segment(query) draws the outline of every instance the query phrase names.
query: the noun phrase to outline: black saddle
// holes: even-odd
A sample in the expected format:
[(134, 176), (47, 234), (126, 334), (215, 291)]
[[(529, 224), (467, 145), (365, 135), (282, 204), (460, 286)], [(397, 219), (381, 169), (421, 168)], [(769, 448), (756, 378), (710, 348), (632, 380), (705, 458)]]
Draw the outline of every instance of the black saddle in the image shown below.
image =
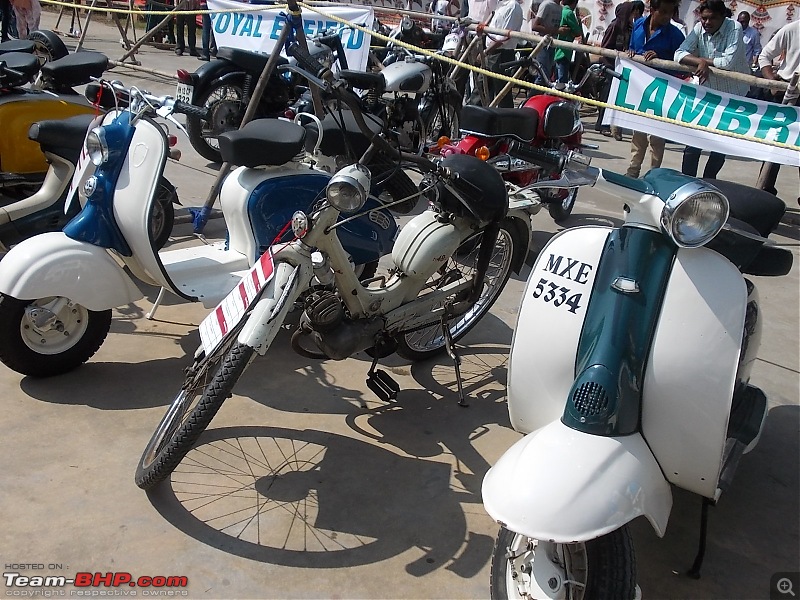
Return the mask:
[(100, 52), (86, 51), (80, 51), (54, 61), (46, 62), (41, 68), (42, 75), (57, 88), (68, 88), (89, 83), (92, 77), (99, 78), (108, 67), (108, 58)]
[(531, 142), (536, 135), (539, 123), (538, 111), (528, 108), (491, 108), (469, 105), (462, 107), (460, 118), (460, 130), (464, 132), (489, 137), (510, 137), (525, 142)]
[(288, 121), (277, 119), (258, 119), (249, 123), (239, 130), (227, 132), (218, 137), (221, 155), (224, 162), (251, 168), (260, 166), (281, 165), (288, 162), (304, 149), (306, 131), (302, 126)]
[(351, 70), (348, 69), (339, 71), (339, 77), (347, 82), (351, 86), (357, 89), (370, 89), (374, 88), (378, 93), (382, 93), (385, 89), (386, 81), (384, 77), (381, 73), (374, 73)]
[(28, 137), (39, 144), (43, 152), (49, 152), (62, 157), (76, 164), (89, 126), (94, 118), (94, 114), (83, 114), (60, 120), (45, 120), (34, 123), (29, 129)]
[[(218, 48), (217, 58), (227, 60), (233, 63), (248, 72), (256, 74), (260, 74), (270, 58), (270, 54), (264, 54), (250, 51), (227, 47)], [(275, 66), (288, 64), (288, 60), (280, 55)]]
[[(24, 85), (32, 80), (39, 70), (39, 62), (36, 56), (32, 54), (16, 52), (7, 53), (0, 56), (0, 87), (6, 88)], [(15, 71), (17, 73), (12, 73), (8, 69)]]
[[(342, 111), (342, 128), (339, 122), (339, 115), (328, 115), (321, 121), (322, 125), (323, 137), (319, 150), (326, 156), (333, 156), (347, 154), (355, 160), (364, 153), (370, 144), (369, 140), (361, 131), (351, 111)], [(318, 140), (318, 127), (316, 121), (310, 121), (303, 124), (307, 132), (305, 147), (308, 152), (312, 152)], [(371, 131), (376, 134), (381, 132), (384, 124), (374, 116), (364, 113), (364, 119)]]
[(0, 54), (4, 54), (12, 52), (33, 53), (35, 47), (34, 42), (27, 40), (10, 40), (5, 42), (0, 43)]

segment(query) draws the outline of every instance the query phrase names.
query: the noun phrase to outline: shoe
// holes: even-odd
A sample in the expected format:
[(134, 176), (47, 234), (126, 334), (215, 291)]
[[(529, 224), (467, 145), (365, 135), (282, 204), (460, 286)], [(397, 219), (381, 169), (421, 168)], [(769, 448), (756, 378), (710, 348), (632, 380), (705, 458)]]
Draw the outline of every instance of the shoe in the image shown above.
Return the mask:
[(618, 130), (617, 130), (613, 132), (613, 138), (617, 141), (622, 141), (623, 137), (621, 132)]
[(609, 129), (605, 129), (600, 131), (601, 134), (606, 137), (612, 137), (612, 134), (610, 130)]
[(198, 53), (196, 49), (191, 49), (189, 53), (190, 56), (198, 57)]
[(176, 48), (175, 50), (175, 54), (178, 56), (182, 56), (184, 52), (185, 51), (181, 48)]
[(209, 55), (201, 54), (196, 58), (201, 61), (210, 61), (210, 57)]

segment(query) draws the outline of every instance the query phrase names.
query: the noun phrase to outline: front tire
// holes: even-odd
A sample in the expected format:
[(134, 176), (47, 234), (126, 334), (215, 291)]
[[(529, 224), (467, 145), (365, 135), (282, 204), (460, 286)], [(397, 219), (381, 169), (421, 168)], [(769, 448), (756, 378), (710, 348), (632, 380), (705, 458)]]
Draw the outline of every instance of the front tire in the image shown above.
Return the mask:
[(422, 109), (422, 117), (425, 127), (426, 137), (425, 144), (428, 149), (437, 147), (439, 138), (445, 137), (453, 139), (459, 135), (460, 127), (460, 114), (461, 106), (456, 98), (449, 96), (440, 104), (437, 100)]
[(136, 485), (142, 489), (149, 490), (168, 477), (194, 445), (201, 433), (205, 430), (224, 402), (231, 394), (234, 386), (254, 357), (254, 348), (236, 342), (236, 335), (231, 335), (228, 343), (220, 346), (208, 357), (204, 356), (190, 369), (185, 381), (147, 445), (136, 469), (135, 478)]
[(240, 78), (230, 82), (223, 82), (211, 87), (200, 94), (193, 104), (207, 108), (211, 111), (210, 121), (205, 121), (196, 116), (186, 115), (186, 129), (192, 147), (203, 157), (212, 162), (222, 163), (217, 136), (227, 131), (238, 129), (244, 115), (246, 108), (243, 104), (243, 82)]
[(560, 223), (564, 221), (570, 216), (575, 204), (578, 192), (578, 188), (573, 188), (569, 189), (555, 189), (549, 190), (547, 206), (548, 212), (555, 222)]
[(65, 298), (51, 297), (34, 300), (21, 300), (0, 294), (0, 361), (13, 370), (32, 377), (48, 377), (66, 373), (86, 362), (97, 351), (109, 332), (111, 321), (111, 310), (92, 311)]
[[(507, 218), (501, 223), (494, 249), (484, 280), (481, 296), (466, 312), (452, 318), (448, 323), (451, 337), (454, 342), (466, 335), (481, 319), (489, 310), (501, 293), (510, 275), (516, 250), (522, 243), (516, 228)], [(445, 348), (445, 339), (440, 322), (432, 325), (403, 333), (398, 336), (397, 354), (408, 360), (415, 361), (425, 360), (442, 352)], [(465, 241), (462, 247), (470, 248), (468, 252), (456, 251), (441, 270), (431, 278), (430, 287), (423, 288), (419, 295), (435, 290), (437, 283), (446, 283), (444, 273), (459, 273), (462, 278), (471, 279), (476, 269), (478, 253), (481, 245), (472, 238)]]
[(502, 528), (498, 535), (492, 558), (490, 581), (490, 592), (492, 600), (544, 598), (567, 598), (577, 600), (630, 600), (636, 597), (636, 564), (632, 539), (627, 526), (623, 527), (603, 536), (583, 543), (561, 544), (539, 541)]
[(176, 198), (176, 192), (174, 186), (162, 177), (157, 191), (152, 213), (150, 217), (150, 231), (154, 244), (157, 249), (161, 250), (169, 239), (173, 229), (175, 216), (173, 203)]

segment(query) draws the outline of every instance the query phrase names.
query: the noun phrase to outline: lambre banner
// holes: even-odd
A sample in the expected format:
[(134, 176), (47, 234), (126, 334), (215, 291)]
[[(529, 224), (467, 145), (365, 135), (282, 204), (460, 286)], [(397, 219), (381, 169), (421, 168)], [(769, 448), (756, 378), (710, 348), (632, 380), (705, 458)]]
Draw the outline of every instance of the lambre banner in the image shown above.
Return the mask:
[[(689, 81), (682, 80), (629, 60), (618, 59), (616, 69), (625, 76), (622, 81), (614, 78), (608, 103), (643, 113), (673, 119), (681, 123), (705, 126), (713, 131), (700, 130), (615, 110), (606, 110), (604, 123), (654, 134), (662, 138), (716, 152), (776, 163), (800, 166), (800, 107), (761, 101), (716, 91)], [(714, 131), (735, 133), (762, 140), (769, 140), (787, 144), (790, 148), (783, 148), (715, 133)]]
[[(285, 22), (277, 18), (282, 10), (265, 8), (259, 11), (235, 12), (243, 7), (252, 8), (253, 4), (247, 4), (230, 0), (208, 0), (209, 11), (233, 10), (234, 12), (222, 12), (211, 14), (212, 26), (218, 47), (230, 47), (264, 53), (272, 53)], [(367, 64), (371, 36), (360, 31), (347, 29), (340, 34), (347, 59), (349, 68), (364, 71)], [(374, 21), (374, 12), (372, 7), (345, 7), (325, 6), (325, 12), (348, 21), (371, 29)], [(337, 21), (329, 20), (310, 10), (303, 10), (303, 28), (306, 36), (311, 37), (340, 25)]]

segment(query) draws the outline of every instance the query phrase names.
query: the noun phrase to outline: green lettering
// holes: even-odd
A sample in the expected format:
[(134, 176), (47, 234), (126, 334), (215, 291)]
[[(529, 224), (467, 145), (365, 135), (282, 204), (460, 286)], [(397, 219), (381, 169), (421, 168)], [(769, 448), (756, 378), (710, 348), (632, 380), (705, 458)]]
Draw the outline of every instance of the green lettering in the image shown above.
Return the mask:
[(682, 84), (678, 94), (668, 110), (667, 117), (671, 119), (677, 119), (680, 112), (682, 122), (690, 123), (698, 119), (698, 125), (708, 126), (711, 121), (715, 110), (721, 101), (721, 96), (708, 92), (700, 99), (695, 102), (696, 94), (696, 88)]
[[(725, 107), (719, 121), (717, 128), (721, 131), (727, 131), (743, 135), (748, 133), (752, 127), (750, 117), (757, 112), (758, 108), (756, 105), (750, 102), (742, 101), (731, 98)], [(734, 121), (739, 125), (732, 127)]]
[(635, 105), (626, 103), (625, 101), (628, 91), (631, 70), (628, 68), (623, 68), (622, 79), (620, 80), (614, 104), (616, 106), (632, 109), (636, 109)]
[(646, 87), (642, 95), (638, 110), (644, 113), (651, 112), (657, 116), (663, 116), (663, 106), (664, 100), (668, 86), (667, 80), (656, 78)]
[[(755, 137), (763, 139), (769, 139), (783, 143), (786, 143), (789, 136), (789, 125), (793, 124), (796, 120), (796, 107), (786, 106), (770, 103), (762, 116), (755, 134)], [(800, 137), (797, 144), (795, 145), (800, 145)]]

